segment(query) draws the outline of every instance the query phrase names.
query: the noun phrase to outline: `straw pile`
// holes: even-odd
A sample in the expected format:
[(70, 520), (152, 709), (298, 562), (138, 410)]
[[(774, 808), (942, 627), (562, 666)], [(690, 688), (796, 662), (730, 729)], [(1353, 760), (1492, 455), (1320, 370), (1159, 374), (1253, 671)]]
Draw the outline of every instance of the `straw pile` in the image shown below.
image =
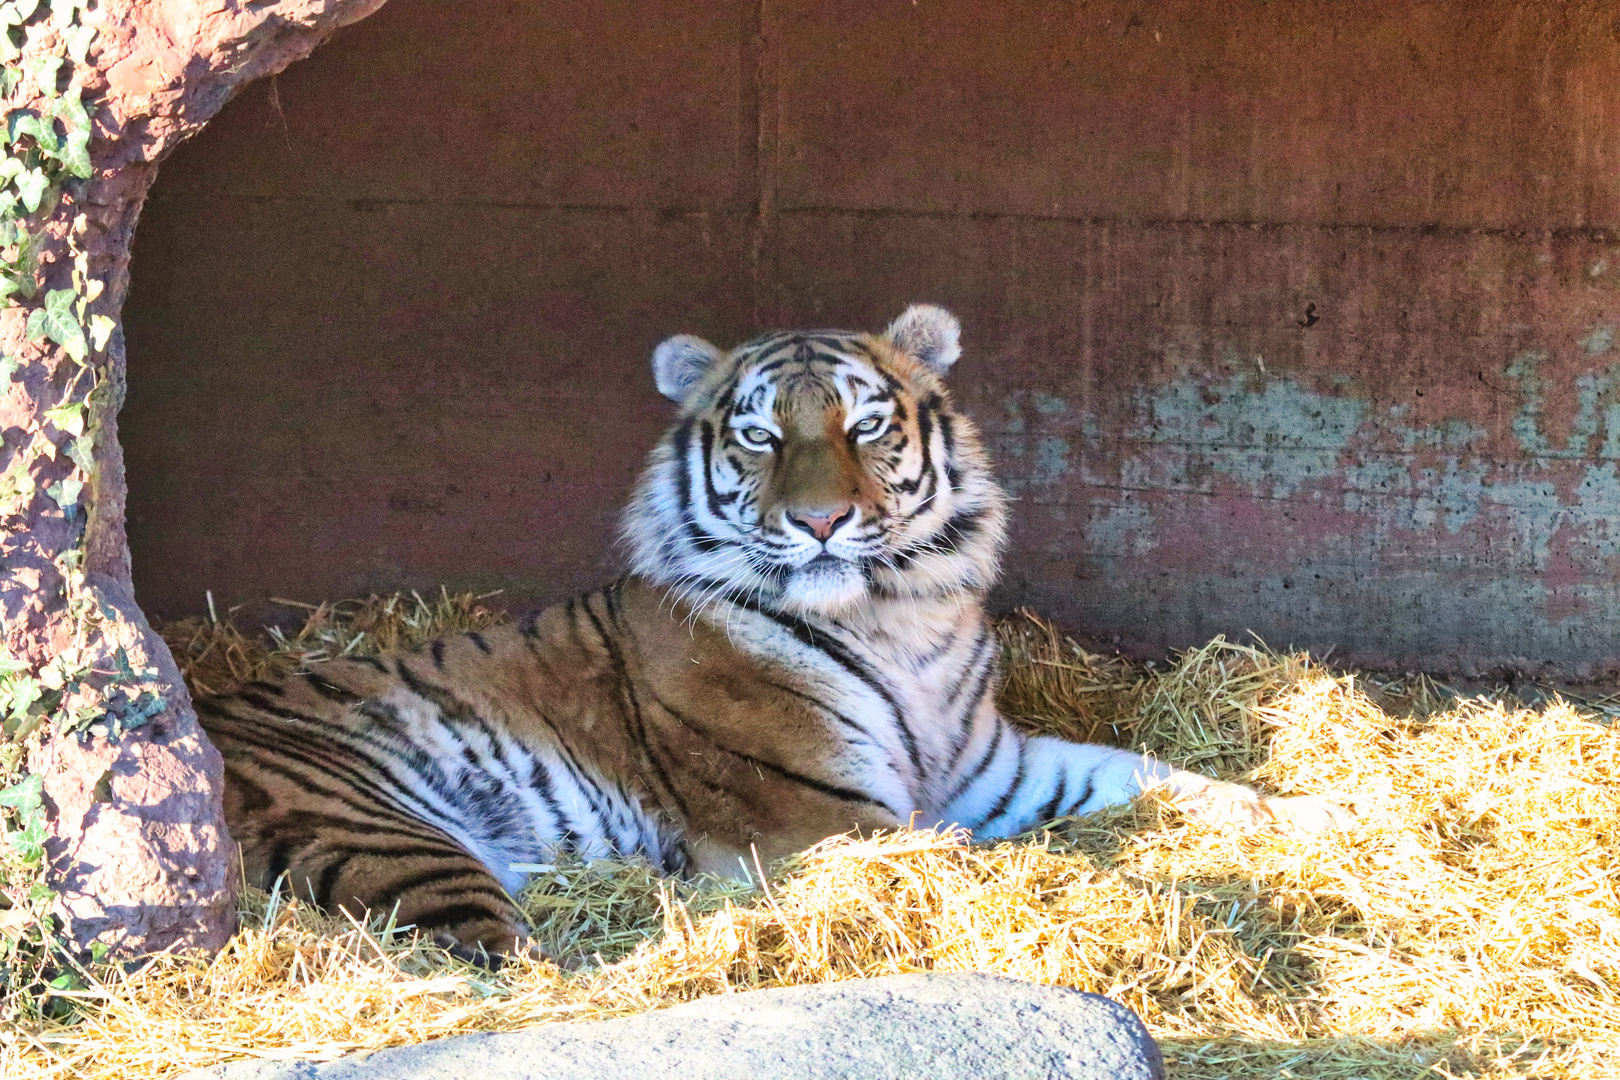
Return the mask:
[[(561, 863), (539, 875), (524, 898), (542, 939), (563, 964), (524, 959), (492, 973), (463, 966), (409, 935), (325, 917), (284, 897), (248, 896), (240, 936), (213, 962), (166, 956), (131, 974), (104, 972), (60, 1019), (16, 1023), (0, 1037), (0, 1072), (9, 1077), (155, 1078), (241, 1056), (318, 1058), (458, 1033), (633, 1013), (712, 993), (922, 970), (978, 970), (1103, 992), (1143, 1015), (1180, 1078), (1594, 1077), (1620, 1075), (1620, 744), (1604, 703), (1510, 707), (1487, 698), (1457, 699), (1423, 678), (1383, 682), (1325, 671), (1308, 658), (1216, 641), (1156, 670), (1088, 653), (1026, 613), (1003, 623), (1006, 710), (1037, 731), (1151, 748), (1163, 757), (1282, 792), (1324, 794), (1358, 810), (1357, 824), (1334, 836), (1294, 837), (1204, 828), (1155, 803), (1071, 822), (1014, 843), (974, 847), (962, 835), (909, 834), (829, 841), (775, 869), (767, 887), (671, 882), (638, 865)], [(270, 653), (223, 623), (172, 626), (168, 636), (197, 686), (221, 684), (279, 665), (494, 620), (473, 598), (442, 596), (434, 603), (396, 598), (311, 610), (309, 624)]]

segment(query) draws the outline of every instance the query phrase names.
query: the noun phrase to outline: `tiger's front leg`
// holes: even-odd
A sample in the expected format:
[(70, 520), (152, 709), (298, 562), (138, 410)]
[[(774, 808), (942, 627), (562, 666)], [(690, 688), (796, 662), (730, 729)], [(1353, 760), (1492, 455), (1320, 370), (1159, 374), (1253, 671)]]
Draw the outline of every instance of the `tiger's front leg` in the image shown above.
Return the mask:
[(1181, 811), (1194, 819), (1252, 827), (1281, 827), (1310, 832), (1339, 827), (1350, 819), (1347, 810), (1317, 797), (1266, 797), (1247, 787), (1178, 769), (1143, 754), (1092, 744), (1081, 744), (1048, 737), (1028, 737), (988, 709), (951, 771), (939, 813), (941, 823), (968, 826), (979, 839), (994, 839), (1016, 835), (1049, 821), (1121, 805), (1150, 790), (1164, 791)]

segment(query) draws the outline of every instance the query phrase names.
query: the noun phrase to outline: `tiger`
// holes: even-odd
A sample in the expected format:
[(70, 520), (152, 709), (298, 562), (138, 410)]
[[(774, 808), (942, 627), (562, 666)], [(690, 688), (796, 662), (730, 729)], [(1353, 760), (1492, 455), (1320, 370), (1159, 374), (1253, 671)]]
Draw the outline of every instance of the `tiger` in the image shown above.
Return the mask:
[(656, 388), (679, 406), (675, 420), (652, 450), (621, 520), (629, 571), (603, 589), (530, 613), (503, 627), (444, 636), (417, 650), (329, 661), (195, 702), (206, 732), (225, 758), (225, 815), (249, 882), (269, 890), (278, 883), (326, 909), (382, 914), (432, 936), (454, 954), (490, 964), (534, 944), (516, 900), (530, 870), (559, 856), (644, 859), (669, 875), (739, 878), (836, 834), (956, 826), (987, 842), (1161, 791), (1189, 816), (1311, 831), (1336, 827), (1346, 812), (1321, 798), (1276, 797), (1172, 767), (1143, 753), (1024, 734), (998, 711), (999, 644), (987, 607), (1006, 541), (1008, 504), (974, 423), (954, 406), (943, 378), (961, 354), (959, 321), (940, 306), (916, 304), (879, 334), (824, 330), (768, 333), (727, 352), (694, 335), (671, 336), (651, 356)]

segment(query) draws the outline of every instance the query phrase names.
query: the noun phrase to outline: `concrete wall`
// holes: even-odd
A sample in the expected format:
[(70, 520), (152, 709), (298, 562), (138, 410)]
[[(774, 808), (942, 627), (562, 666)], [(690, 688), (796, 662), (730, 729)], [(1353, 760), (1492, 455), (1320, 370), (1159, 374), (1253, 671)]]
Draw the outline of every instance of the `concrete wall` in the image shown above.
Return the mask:
[(1250, 2), (711, 2), (396, 0), (272, 82), (252, 86), (165, 166), (139, 227), (127, 319), (130, 389), (124, 424), (137, 594), (158, 617), (199, 610), (208, 587), (222, 604), (431, 585), (504, 590), (513, 604), (558, 597), (614, 573), (613, 522), (641, 458), (669, 414), (645, 370), (651, 346), (676, 330), (732, 343), (763, 328), (807, 324), (878, 328), (911, 300), (941, 301), (962, 316), (968, 349), (955, 380), (1020, 501), (1002, 604), (1030, 603), (1099, 638), (1151, 649), (1247, 631), (1374, 664), (1436, 668), (1553, 663), (1570, 670), (1614, 667), (1620, 636), (1620, 26), (1613, 4)]

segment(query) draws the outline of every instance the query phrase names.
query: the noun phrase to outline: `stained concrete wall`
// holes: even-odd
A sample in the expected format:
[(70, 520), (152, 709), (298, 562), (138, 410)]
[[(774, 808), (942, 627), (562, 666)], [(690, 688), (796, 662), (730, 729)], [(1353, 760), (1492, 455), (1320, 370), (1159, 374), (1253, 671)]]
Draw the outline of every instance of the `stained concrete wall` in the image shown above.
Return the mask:
[(138, 230), (127, 322), (131, 392), (123, 419), (137, 594), (152, 614), (198, 611), (206, 587), (224, 604), (433, 585), (502, 590), (514, 605), (561, 596), (614, 573), (613, 521), (642, 457), (669, 414), (645, 372), (651, 345), (676, 330), (733, 342), (776, 325), (880, 326), (910, 300), (943, 302), (963, 317), (968, 351), (954, 380), (1019, 500), (1002, 604), (1030, 603), (1102, 639), (1150, 650), (1247, 630), (1372, 664), (1440, 668), (1552, 663), (1569, 670), (1612, 668), (1620, 647), (1620, 10), (1600, 3), (1093, 2), (499, 3), (488, 0), (396, 0), (272, 82), (250, 88), (165, 166)]

